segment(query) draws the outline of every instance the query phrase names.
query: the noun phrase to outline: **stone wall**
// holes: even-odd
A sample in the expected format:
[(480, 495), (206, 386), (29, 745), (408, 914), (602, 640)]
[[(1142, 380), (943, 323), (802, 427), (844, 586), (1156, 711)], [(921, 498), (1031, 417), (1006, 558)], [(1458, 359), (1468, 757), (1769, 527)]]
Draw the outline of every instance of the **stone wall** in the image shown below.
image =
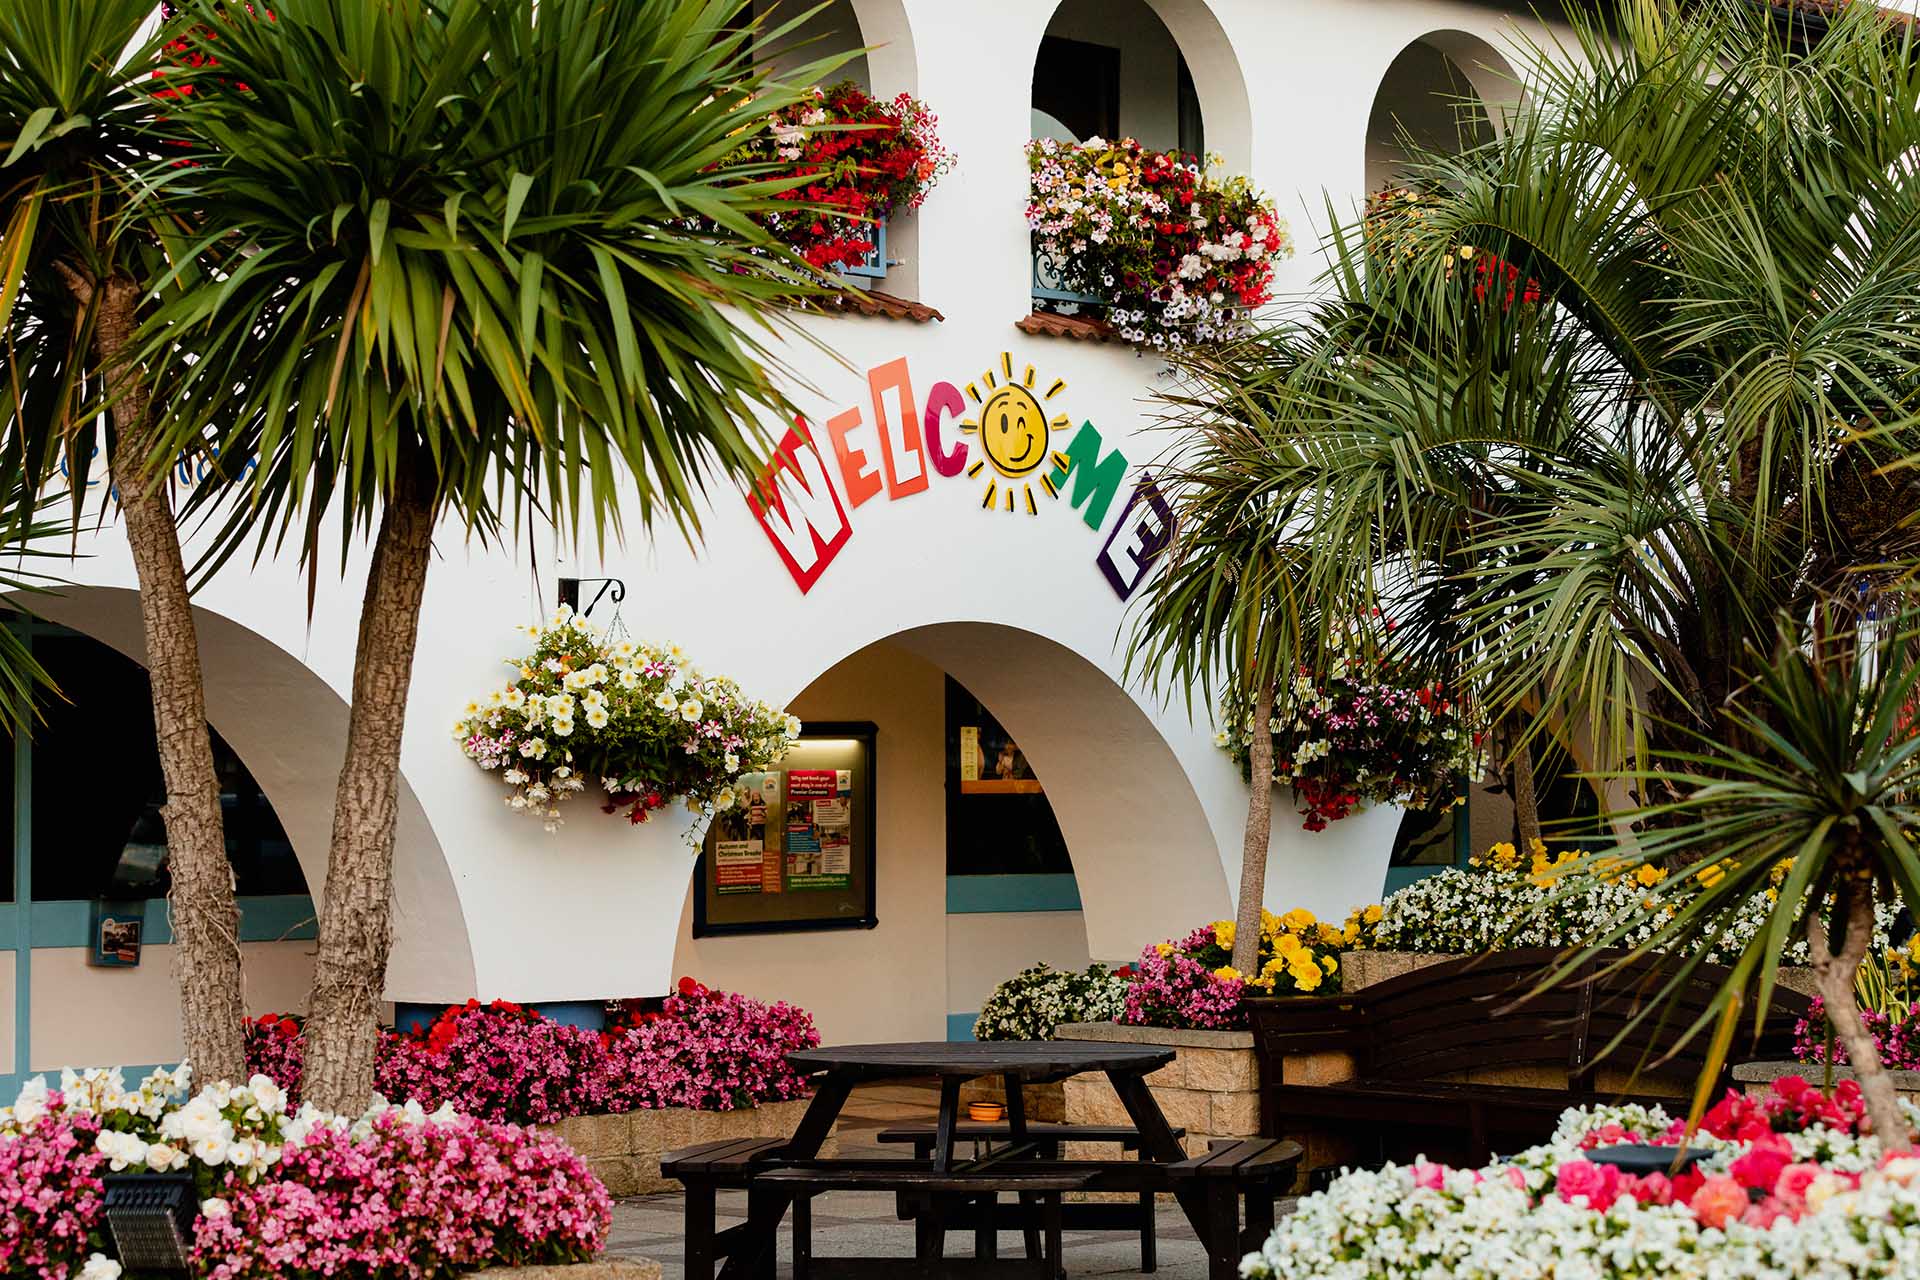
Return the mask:
[[(541, 1129), (567, 1142), (616, 1197), (680, 1190), (680, 1182), (660, 1175), (661, 1155), (698, 1143), (738, 1138), (790, 1136), (798, 1126), (810, 1101), (805, 1098), (728, 1111), (701, 1111), (679, 1108), (572, 1117)], [(827, 1154), (834, 1143), (830, 1137)]]
[[(1168, 1123), (1185, 1129), (1184, 1147), (1190, 1155), (1206, 1152), (1212, 1139), (1255, 1136), (1259, 1127), (1258, 1076), (1250, 1031), (1191, 1031), (1101, 1023), (1063, 1025), (1055, 1031), (1056, 1038), (1157, 1045), (1174, 1049), (1176, 1060), (1145, 1078)], [(1065, 1122), (1075, 1124), (1127, 1125), (1132, 1122), (1104, 1075), (1081, 1075), (1064, 1082)]]
[[(1735, 1080), (1749, 1095), (1764, 1095), (1771, 1092), (1773, 1081), (1787, 1076), (1798, 1075), (1817, 1086), (1821, 1085), (1827, 1069), (1821, 1065), (1796, 1062), (1754, 1062), (1735, 1066), (1732, 1071)], [(1898, 1092), (1911, 1101), (1920, 1104), (1920, 1071), (1895, 1070), (1889, 1073)], [(1852, 1067), (1840, 1065), (1832, 1068), (1832, 1077), (1835, 1081), (1855, 1078)]]
[[(1060, 1123), (1066, 1120), (1064, 1081), (1041, 1084), (1028, 1084), (1022, 1090), (1025, 1119), (1030, 1122)], [(962, 1085), (960, 1099), (963, 1106), (974, 1101), (1005, 1102), (1006, 1093), (1001, 1079), (988, 1077), (969, 1081)], [(960, 1119), (966, 1123), (968, 1118), (963, 1114)]]

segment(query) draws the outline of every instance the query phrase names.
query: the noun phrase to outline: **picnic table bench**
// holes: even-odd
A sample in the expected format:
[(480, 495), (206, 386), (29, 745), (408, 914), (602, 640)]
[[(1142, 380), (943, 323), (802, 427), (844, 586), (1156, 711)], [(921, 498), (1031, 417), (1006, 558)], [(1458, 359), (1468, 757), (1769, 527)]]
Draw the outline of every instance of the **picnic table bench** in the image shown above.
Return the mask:
[[(1002, 1192), (1019, 1196), (1019, 1205), (1007, 1206), (1026, 1238), (1028, 1262), (1048, 1276), (1057, 1273), (1063, 1195), (1073, 1191), (1127, 1193), (1138, 1203), (1073, 1207), (1127, 1212), (1126, 1228), (1135, 1229), (1157, 1191), (1173, 1194), (1209, 1254), (1209, 1280), (1232, 1280), (1249, 1241), (1271, 1230), (1273, 1196), (1300, 1157), (1298, 1145), (1269, 1138), (1230, 1143), (1189, 1159), (1143, 1079), (1172, 1059), (1172, 1050), (1154, 1046), (1060, 1041), (999, 1043), (943, 1042), (822, 1049), (788, 1055), (797, 1070), (818, 1076), (814, 1099), (792, 1138), (710, 1143), (672, 1153), (662, 1161), (662, 1171), (686, 1184), (687, 1276), (711, 1280), (719, 1262), (722, 1280), (768, 1280), (773, 1274), (775, 1232), (790, 1208), (795, 1210), (796, 1253), (810, 1272), (827, 1261), (812, 1257), (810, 1199), (824, 1191), (887, 1190), (910, 1201), (917, 1234), (914, 1258), (830, 1259), (835, 1274), (935, 1277), (1001, 1269), (994, 1247)], [(913, 1159), (818, 1159), (819, 1150), (852, 1089), (863, 1083), (929, 1076), (940, 1079), (940, 1107), (930, 1146)], [(1029, 1128), (1023, 1115), (1021, 1086), (1095, 1071), (1105, 1073), (1133, 1123), (1129, 1131), (1107, 1126), (1101, 1140), (1133, 1144), (1138, 1160), (1057, 1160), (1062, 1127)], [(984, 1075), (1002, 1079), (1009, 1099), (1006, 1145), (977, 1159), (956, 1158), (954, 1146), (971, 1135), (958, 1121), (960, 1085)], [(942, 1258), (946, 1221), (963, 1215), (976, 1224), (976, 1258)], [(724, 1231), (715, 1231), (715, 1192), (726, 1187), (747, 1190), (748, 1220)], [(1240, 1227), (1240, 1200), (1247, 1204), (1247, 1226)]]
[[(1250, 1011), (1262, 1060), (1262, 1130), (1273, 1135), (1335, 1124), (1373, 1144), (1369, 1155), (1380, 1162), (1421, 1156), (1468, 1168), (1486, 1164), (1496, 1151), (1513, 1151), (1545, 1141), (1566, 1107), (1609, 1101), (1674, 1102), (1644, 1089), (1601, 1090), (1597, 1074), (1603, 1062), (1630, 1071), (1643, 1067), (1688, 1082), (1706, 1066), (1708, 1035), (1699, 1035), (1683, 1046), (1674, 1043), (1716, 996), (1725, 970), (1700, 966), (1683, 982), (1667, 1010), (1634, 1022), (1641, 1011), (1659, 1004), (1674, 961), (1646, 956), (1609, 971), (1606, 956), (1557, 986), (1533, 994), (1543, 974), (1561, 959), (1552, 949), (1515, 949), (1431, 965), (1323, 1004), (1310, 1018), (1295, 1020), (1279, 1002), (1257, 1002)], [(1353, 1077), (1322, 1084), (1287, 1084), (1280, 1063), (1288, 1053), (1351, 1053)], [(1795, 1018), (1805, 1013), (1806, 1000), (1780, 989), (1756, 1051), (1786, 1057)], [(1495, 1083), (1471, 1077), (1494, 1073), (1564, 1079), (1564, 1084)]]
[[(1079, 1229), (1134, 1229), (1139, 1233), (1142, 1274), (1157, 1271), (1157, 1248), (1154, 1191), (1142, 1189), (1133, 1205), (1106, 1203), (1072, 1203), (1061, 1206), (1064, 1226)], [(1042, 1123), (1026, 1125), (1024, 1138), (1035, 1145), (1039, 1159), (1058, 1159), (1062, 1145), (1070, 1142), (1117, 1144), (1123, 1152), (1140, 1150), (1139, 1132), (1131, 1126)], [(992, 1254), (996, 1206), (988, 1206), (986, 1213), (973, 1212), (970, 1205), (944, 1223), (942, 1229), (974, 1227), (976, 1235), (976, 1256), (985, 1250)], [(912, 1143), (917, 1158), (930, 1158), (938, 1133), (935, 1126), (899, 1126), (880, 1131), (875, 1140), (883, 1144)], [(977, 1144), (1010, 1143), (1017, 1139), (1011, 1124), (968, 1123), (955, 1126), (954, 1141)], [(903, 1196), (899, 1209), (901, 1217), (908, 1217), (912, 1208)], [(1025, 1213), (1018, 1219), (1024, 1232), (1034, 1230)], [(1175, 1127), (1170, 1130), (1177, 1139), (1185, 1137), (1185, 1128)]]

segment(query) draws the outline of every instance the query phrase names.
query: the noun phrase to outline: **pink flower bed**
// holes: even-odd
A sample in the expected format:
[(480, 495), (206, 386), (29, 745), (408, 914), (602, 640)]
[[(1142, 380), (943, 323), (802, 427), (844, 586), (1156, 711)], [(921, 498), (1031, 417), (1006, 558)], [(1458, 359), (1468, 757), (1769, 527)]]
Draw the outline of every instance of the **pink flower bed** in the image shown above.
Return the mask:
[[(1862, 1017), (1877, 1046), (1884, 1067), (1895, 1070), (1920, 1070), (1920, 1012), (1910, 1013), (1903, 1019), (1896, 1019), (1886, 1013), (1864, 1011)], [(1834, 1037), (1830, 1059), (1824, 1003), (1817, 995), (1812, 1001), (1807, 1016), (1797, 1021), (1794, 1051), (1797, 1060), (1813, 1065), (1846, 1064), (1849, 1060), (1845, 1045)]]
[(1212, 940), (1212, 926), (1204, 926), (1168, 951), (1152, 945), (1143, 950), (1126, 990), (1120, 1022), (1124, 1024), (1190, 1029), (1231, 1029), (1245, 1026), (1245, 1016), (1241, 1004), (1246, 985), (1240, 977), (1221, 977), (1187, 953)]
[(79, 1274), (89, 1255), (101, 1246), (103, 1157), (93, 1150), (99, 1126), (90, 1115), (66, 1116), (57, 1092), (49, 1095), (47, 1111), (23, 1125), (18, 1136), (0, 1135), (0, 1276), (60, 1280)]
[[(787, 1002), (767, 1003), (684, 980), (659, 1012), (628, 1020), (603, 1033), (567, 1026), (507, 1001), (449, 1007), (430, 1027), (414, 1032), (384, 1034), (376, 1067), (376, 1088), (388, 1098), (416, 1100), (428, 1110), (446, 1103), (462, 1114), (502, 1123), (543, 1124), (578, 1115), (679, 1107), (726, 1111), (806, 1096), (808, 1084), (786, 1062), (786, 1054), (820, 1044), (811, 1016)], [(268, 1075), (292, 1094), (300, 1078), (303, 1044), (286, 1020), (275, 1019), (265, 1033), (248, 1035), (249, 1070)]]
[(213, 1280), (252, 1280), (291, 1276), (450, 1276), (486, 1266), (558, 1264), (587, 1260), (600, 1250), (612, 1208), (606, 1191), (563, 1142), (516, 1127), (466, 1118), (450, 1123), (411, 1123), (397, 1110), (376, 1117), (364, 1137), (331, 1128), (316, 1128), (300, 1146), (287, 1148), (271, 1177), (206, 1202), (196, 1227), (192, 1259), (196, 1272)]
[[(1645, 1204), (1687, 1206), (1703, 1226), (1719, 1230), (1732, 1218), (1765, 1229), (1781, 1216), (1796, 1220), (1808, 1209), (1806, 1192), (1823, 1175), (1833, 1189), (1857, 1189), (1861, 1175), (1826, 1170), (1819, 1162), (1797, 1160), (1789, 1136), (1820, 1127), (1857, 1136), (1866, 1111), (1860, 1090), (1853, 1081), (1840, 1081), (1829, 1096), (1797, 1076), (1779, 1079), (1765, 1096), (1732, 1092), (1703, 1115), (1700, 1132), (1721, 1140), (1745, 1144), (1744, 1151), (1728, 1163), (1723, 1173), (1706, 1174), (1692, 1168), (1670, 1177), (1663, 1173), (1627, 1174), (1616, 1167), (1579, 1158), (1561, 1163), (1555, 1171), (1556, 1195), (1568, 1204), (1583, 1196), (1586, 1207), (1604, 1213), (1622, 1196)], [(1640, 1140), (1623, 1126), (1610, 1123), (1587, 1133), (1577, 1144), (1582, 1151)], [(1674, 1121), (1665, 1132), (1647, 1138), (1652, 1145), (1678, 1146), (1687, 1138), (1684, 1121)]]
[(12, 1107), (0, 1107), (0, 1276), (30, 1280), (107, 1280), (122, 1273), (106, 1256), (103, 1177), (111, 1170), (144, 1177), (147, 1169), (183, 1169), (193, 1176), (200, 1211), (193, 1228), (190, 1274), (217, 1280), (331, 1276), (434, 1280), (491, 1266), (576, 1263), (600, 1252), (612, 1208), (603, 1185), (562, 1140), (530, 1129), (380, 1102), (356, 1121), (307, 1108), (289, 1115), (283, 1093), (261, 1077), (242, 1087), (211, 1085), (185, 1101), (186, 1072), (157, 1072), (135, 1092), (122, 1089), (119, 1071), (65, 1075), (58, 1090), (30, 1080)]

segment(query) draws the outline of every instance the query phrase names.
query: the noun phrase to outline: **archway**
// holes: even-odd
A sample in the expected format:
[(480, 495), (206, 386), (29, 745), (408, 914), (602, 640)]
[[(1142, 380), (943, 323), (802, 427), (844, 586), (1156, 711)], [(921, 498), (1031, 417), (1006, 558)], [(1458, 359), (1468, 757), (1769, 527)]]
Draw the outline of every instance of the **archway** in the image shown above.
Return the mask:
[(1503, 126), (1505, 109), (1520, 101), (1520, 84), (1505, 57), (1479, 37), (1456, 29), (1429, 32), (1405, 46), (1383, 73), (1371, 109), (1366, 137), (1365, 178), (1369, 194), (1397, 184), (1414, 157), (1423, 152), (1457, 153), (1491, 140)]
[[(1230, 913), (1229, 887), (1212, 828), (1187, 768), (1144, 710), (1105, 671), (1053, 639), (1007, 624), (954, 621), (915, 627), (863, 646), (821, 670), (789, 705), (803, 720), (868, 721), (877, 725), (877, 924), (871, 929), (690, 938), (690, 903), (680, 922), (674, 972), (808, 1007), (830, 1039), (939, 1038), (952, 1032), (951, 1016), (973, 1012), (992, 983), (1037, 960), (1063, 966), (1133, 959), (1143, 946)], [(946, 850), (952, 728), (946, 720), (949, 677), (985, 705), (1030, 764), (1069, 848), (1077, 902), (955, 906), (957, 883)]]
[[(828, 0), (778, 43), (772, 54), (775, 67), (785, 72), (825, 57), (845, 55), (847, 60), (827, 77), (833, 81), (852, 80), (878, 101), (888, 101), (903, 92), (919, 96), (920, 74), (911, 25), (903, 0)], [(910, 214), (899, 214), (888, 220), (877, 274), (864, 270), (849, 277), (855, 287), (872, 287), (906, 298), (919, 298), (920, 219)], [(783, 24), (807, 8), (770, 0), (752, 0), (752, 15), (773, 25)]]
[[(208, 720), (250, 770), (278, 816), (316, 899), (325, 883), (334, 787), (345, 743), (348, 704), (299, 658), (228, 616), (197, 606), (195, 614), (206, 688)], [(468, 932), (451, 871), (419, 799), (403, 777), (394, 869), (394, 944), (388, 967), (388, 988), (409, 994), (463, 997), (475, 989), (475, 969)], [(96, 639), (144, 666), (145, 648), (137, 591), (108, 587), (69, 587), (21, 601), (36, 615)]]

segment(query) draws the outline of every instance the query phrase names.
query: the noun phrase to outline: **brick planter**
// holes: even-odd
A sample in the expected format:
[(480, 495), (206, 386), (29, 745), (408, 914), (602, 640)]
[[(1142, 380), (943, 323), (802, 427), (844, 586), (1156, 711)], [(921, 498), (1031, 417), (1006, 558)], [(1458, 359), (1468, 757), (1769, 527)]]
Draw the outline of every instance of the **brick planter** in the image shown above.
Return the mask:
[[(1055, 1031), (1055, 1038), (1153, 1045), (1174, 1049), (1176, 1060), (1145, 1078), (1151, 1091), (1170, 1124), (1187, 1129), (1184, 1145), (1190, 1155), (1205, 1152), (1211, 1139), (1257, 1135), (1259, 1128), (1259, 1099), (1252, 1033), (1245, 1031), (1194, 1031), (1100, 1023), (1063, 1025)], [(1130, 1124), (1130, 1118), (1104, 1075), (1081, 1075), (1064, 1082), (1065, 1120), (1075, 1124)], [(1109, 1156), (1113, 1149), (1097, 1144), (1080, 1144), (1078, 1151)]]
[[(1822, 1083), (1828, 1069), (1822, 1065), (1788, 1061), (1763, 1061), (1737, 1065), (1732, 1070), (1733, 1078), (1748, 1095), (1765, 1095), (1771, 1092), (1773, 1081), (1797, 1074), (1818, 1087)], [(1920, 1071), (1895, 1070), (1889, 1073), (1900, 1096), (1920, 1104)], [(1856, 1079), (1851, 1066), (1836, 1065), (1830, 1068), (1834, 1081)]]
[[(788, 1137), (796, 1129), (810, 1101), (804, 1098), (729, 1111), (702, 1111), (679, 1108), (578, 1116), (539, 1128), (562, 1139), (577, 1152), (615, 1197), (679, 1190), (681, 1184), (660, 1174), (661, 1155), (700, 1142), (759, 1137)], [(830, 1138), (825, 1154), (830, 1154), (833, 1142)]]

